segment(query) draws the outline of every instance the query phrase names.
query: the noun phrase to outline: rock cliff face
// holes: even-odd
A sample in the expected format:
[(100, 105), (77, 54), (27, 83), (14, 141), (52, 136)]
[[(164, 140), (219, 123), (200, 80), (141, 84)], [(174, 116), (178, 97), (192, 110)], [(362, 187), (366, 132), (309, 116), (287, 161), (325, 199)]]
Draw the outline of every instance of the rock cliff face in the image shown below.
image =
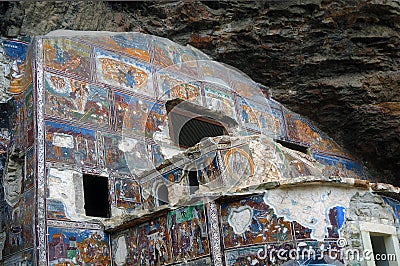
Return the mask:
[(139, 31), (169, 38), (181, 44), (189, 43), (220, 61), (234, 66), (248, 74), (251, 78), (271, 88), (273, 97), (291, 109), (314, 120), (320, 127), (339, 143), (360, 157), (379, 181), (400, 185), (400, 55), (400, 0), (349, 0), (345, 1), (309, 0), (290, 0), (272, 1), (232, 1), (207, 2), (203, 1), (125, 2), (0, 2), (0, 35), (7, 37), (19, 37), (41, 35), (56, 29), (124, 31)]

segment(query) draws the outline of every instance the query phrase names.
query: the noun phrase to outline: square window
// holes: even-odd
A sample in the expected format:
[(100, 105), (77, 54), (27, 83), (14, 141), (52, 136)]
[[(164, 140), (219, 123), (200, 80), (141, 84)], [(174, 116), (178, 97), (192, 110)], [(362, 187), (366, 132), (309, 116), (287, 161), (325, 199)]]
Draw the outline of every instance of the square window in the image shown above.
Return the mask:
[(110, 204), (109, 199), (108, 178), (103, 176), (84, 174), (83, 177), (84, 197), (84, 201), (85, 215), (90, 216), (108, 218), (110, 217)]

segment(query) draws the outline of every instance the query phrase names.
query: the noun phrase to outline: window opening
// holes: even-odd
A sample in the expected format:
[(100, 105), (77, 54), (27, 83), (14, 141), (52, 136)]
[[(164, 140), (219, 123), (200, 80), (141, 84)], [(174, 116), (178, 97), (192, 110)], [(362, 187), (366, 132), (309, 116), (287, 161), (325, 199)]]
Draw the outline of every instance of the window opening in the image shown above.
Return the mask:
[(169, 196), (167, 186), (164, 184), (160, 184), (157, 188), (157, 194), (158, 206), (167, 205), (169, 201)]
[[(186, 118), (179, 114), (173, 114), (171, 117), (175, 141), (179, 146), (184, 148), (191, 147), (195, 145), (205, 138), (210, 137), (214, 137), (224, 135), (226, 135), (226, 131), (224, 127), (219, 123), (209, 118), (201, 117), (192, 118), (185, 123)], [(182, 126), (182, 122), (184, 123)]]
[(282, 140), (276, 140), (276, 142), (287, 148), (292, 149), (290, 150), (294, 150), (307, 154), (308, 152), (308, 147), (295, 143)]
[(85, 209), (85, 213), (87, 216), (102, 217), (106, 218), (110, 217), (110, 205), (109, 200), (108, 179), (107, 177), (85, 174), (83, 176), (84, 198), (85, 203), (84, 207)]
[(188, 171), (189, 188), (189, 192), (190, 194), (194, 194), (195, 192), (199, 190), (199, 182), (197, 176), (197, 171)]
[(375, 256), (379, 256), (375, 258), (375, 265), (378, 266), (389, 266), (389, 262), (387, 259), (387, 251), (385, 243), (385, 238), (387, 238), (383, 235), (380, 235), (370, 234), (370, 236), (373, 252)]

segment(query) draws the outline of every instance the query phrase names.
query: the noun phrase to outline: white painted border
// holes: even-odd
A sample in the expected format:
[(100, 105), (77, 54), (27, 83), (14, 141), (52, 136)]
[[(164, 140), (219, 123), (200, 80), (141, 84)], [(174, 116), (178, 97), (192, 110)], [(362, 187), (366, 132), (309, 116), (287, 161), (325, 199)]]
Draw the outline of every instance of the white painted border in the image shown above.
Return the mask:
[(45, 197), (46, 193), (45, 189), (45, 146), (44, 142), (45, 134), (44, 116), (43, 112), (44, 108), (43, 87), (43, 60), (43, 47), (42, 38), (36, 37), (34, 43), (35, 47), (35, 51), (34, 55), (35, 59), (35, 67), (34, 71), (36, 87), (36, 121), (37, 137), (36, 141), (37, 145), (37, 207), (37, 242), (38, 260), (37, 265), (43, 266), (47, 265), (46, 238), (47, 236), (46, 231), (46, 212)]

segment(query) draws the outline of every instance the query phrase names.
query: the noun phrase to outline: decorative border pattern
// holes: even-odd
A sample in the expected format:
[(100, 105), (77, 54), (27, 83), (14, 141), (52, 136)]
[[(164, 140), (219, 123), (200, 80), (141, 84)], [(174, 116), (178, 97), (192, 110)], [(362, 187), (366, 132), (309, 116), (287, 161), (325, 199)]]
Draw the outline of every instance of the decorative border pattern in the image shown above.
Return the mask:
[(37, 148), (36, 153), (37, 151), (37, 239), (38, 261), (38, 265), (46, 265), (47, 258), (46, 245), (46, 216), (45, 212), (46, 208), (45, 203), (45, 174), (44, 133), (45, 129), (44, 122), (44, 106), (43, 93), (44, 95), (43, 86), (43, 72), (44, 74), (43, 65), (43, 44), (41, 39), (36, 40), (35, 54), (36, 60), (35, 64), (36, 68), (35, 74), (36, 82), (36, 94), (37, 106), (36, 110)]
[(47, 220), (47, 225), (50, 226), (54, 227), (73, 228), (79, 228), (93, 230), (104, 230), (104, 227), (100, 224), (91, 223), (81, 222), (71, 222), (56, 220)]
[(218, 214), (218, 210), (216, 205), (214, 201), (210, 201), (208, 205), (208, 214), (210, 226), (210, 244), (212, 257), (214, 266), (221, 266), (223, 265), (221, 248), (221, 238), (219, 224)]

